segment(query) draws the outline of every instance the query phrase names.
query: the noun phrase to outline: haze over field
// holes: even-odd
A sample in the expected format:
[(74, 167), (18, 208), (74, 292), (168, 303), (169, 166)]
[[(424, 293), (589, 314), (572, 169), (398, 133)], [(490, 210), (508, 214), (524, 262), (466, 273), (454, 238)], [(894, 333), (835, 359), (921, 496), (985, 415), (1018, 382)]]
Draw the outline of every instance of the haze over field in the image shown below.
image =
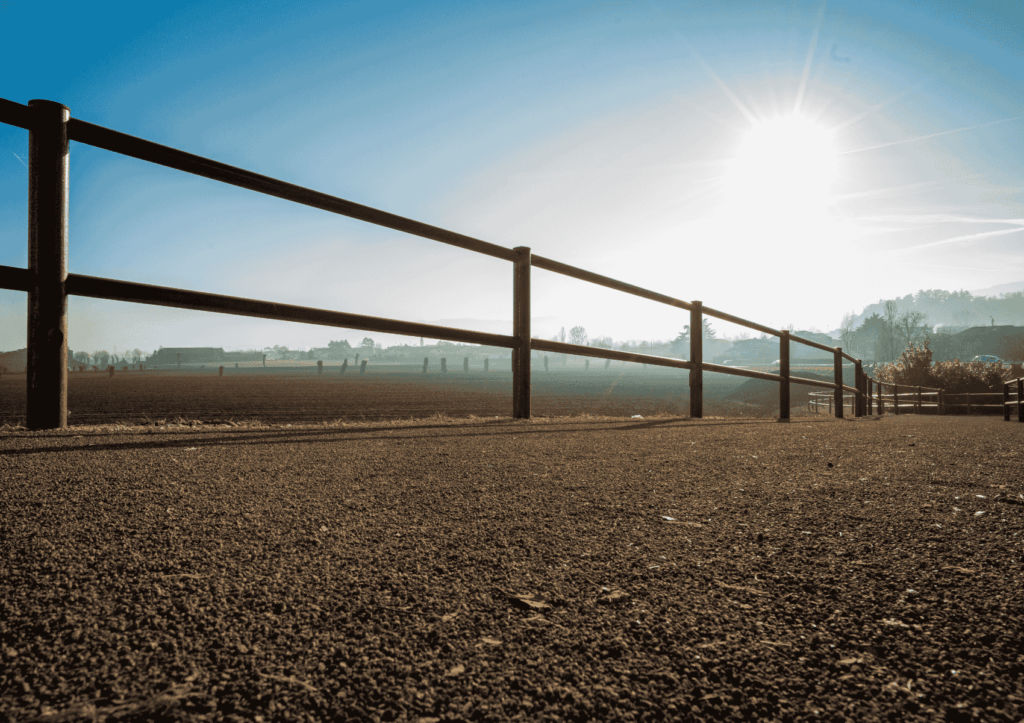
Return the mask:
[[(527, 245), (541, 255), (778, 327), (836, 329), (844, 314), (923, 289), (1015, 290), (1024, 272), (1024, 14), (1019, 2), (929, 2), (597, 2), (281, 4), (257, 1), (171, 4), (3, 3), (0, 96), (23, 104), (36, 97), (65, 103), (77, 118), (509, 247)], [(467, 320), (467, 327), (496, 332), (484, 320), (511, 319), (511, 264), (72, 143), (69, 270), (79, 273), (410, 320)], [(368, 333), (71, 298), (69, 346), (74, 349), (188, 346), (310, 348), (343, 338), (356, 345)], [(532, 282), (537, 337), (579, 324), (594, 338), (672, 339), (688, 321), (684, 313), (536, 269)], [(28, 132), (0, 124), (0, 264), (26, 267)], [(25, 294), (0, 290), (0, 350), (25, 347)], [(743, 330), (715, 322), (721, 336)], [(400, 338), (370, 333), (387, 347)]]

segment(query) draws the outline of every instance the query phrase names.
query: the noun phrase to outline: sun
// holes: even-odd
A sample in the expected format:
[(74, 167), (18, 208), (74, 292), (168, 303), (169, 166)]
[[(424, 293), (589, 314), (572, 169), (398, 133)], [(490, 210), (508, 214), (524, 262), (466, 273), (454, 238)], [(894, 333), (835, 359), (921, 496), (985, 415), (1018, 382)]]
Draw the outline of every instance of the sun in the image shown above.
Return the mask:
[(735, 210), (775, 216), (814, 213), (824, 210), (837, 172), (837, 157), (829, 130), (798, 114), (759, 122), (743, 138), (730, 165), (728, 180), (729, 197)]

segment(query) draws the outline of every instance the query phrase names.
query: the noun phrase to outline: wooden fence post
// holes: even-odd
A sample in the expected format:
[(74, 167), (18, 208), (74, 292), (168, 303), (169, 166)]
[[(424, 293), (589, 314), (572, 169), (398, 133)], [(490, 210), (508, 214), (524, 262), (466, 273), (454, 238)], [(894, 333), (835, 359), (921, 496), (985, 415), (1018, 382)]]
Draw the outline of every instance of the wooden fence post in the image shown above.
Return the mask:
[(791, 389), (790, 384), (790, 353), (789, 334), (788, 330), (782, 330), (779, 340), (780, 348), (780, 374), (783, 378), (780, 384), (780, 420), (790, 420), (790, 393)]
[(446, 358), (442, 357), (441, 360), (440, 365), (442, 374), (443, 373), (447, 373), (447, 371)]
[(469, 357), (465, 357), (464, 360), (463, 371), (468, 373), (469, 369)]
[(703, 403), (702, 352), (703, 329), (702, 306), (702, 301), (693, 301), (690, 313), (690, 361), (694, 365), (690, 370), (689, 376), (690, 398), (690, 418), (702, 418)]
[(1010, 421), (1010, 410), (1009, 401), (1010, 391), (1009, 393), (1010, 381), (1003, 382), (1003, 391), (1002, 395), (1003, 405), (1003, 415), (1004, 421)]
[(360, 372), (361, 374), (365, 374), (367, 364), (368, 360), (367, 359), (363, 359), (360, 366)]
[(918, 385), (917, 389), (916, 404), (916, 413), (919, 414), (923, 413), (923, 402), (922, 387)]
[(834, 396), (835, 418), (843, 418), (844, 391), (842, 387), (843, 383), (842, 360), (841, 347), (836, 347), (834, 353), (834, 382), (836, 386), (833, 396)]
[(858, 359), (855, 363), (855, 387), (857, 390), (855, 397), (856, 413), (857, 418), (864, 416), (866, 411), (865, 399), (866, 381), (862, 366), (862, 360)]
[(1024, 378), (1018, 378), (1016, 382), (1017, 392), (1017, 410), (1018, 422), (1024, 423)]
[(549, 359), (547, 355), (545, 355), (544, 358), (544, 370), (547, 372), (549, 369)]
[(894, 400), (893, 405), (894, 409), (894, 413), (897, 417), (899, 414), (899, 406), (900, 408), (899, 399), (899, 387), (897, 384), (893, 384), (893, 392)]
[(938, 396), (938, 415), (945, 415), (945, 393), (943, 389), (939, 389), (937, 394)]
[(426, 374), (428, 369), (429, 359), (429, 357), (424, 357), (423, 364), (423, 368), (422, 373)]
[(530, 247), (520, 247), (513, 249), (517, 255), (514, 262), (513, 297), (513, 335), (519, 343), (512, 353), (513, 391), (513, 417), (517, 419), (529, 419), (531, 415), (531, 279), (531, 268), (532, 260)]
[(874, 412), (873, 397), (873, 382), (872, 378), (868, 376), (866, 379), (866, 412), (868, 417), (872, 416)]
[[(322, 360), (318, 360), (317, 365), (318, 375), (322, 375), (323, 371), (323, 364)], [(223, 367), (221, 367), (221, 376), (223, 371)]]
[(219, 376), (222, 377), (223, 377), (224, 368), (225, 367), (221, 366), (219, 368)]
[(26, 424), (30, 430), (67, 428), (67, 299), (66, 292), (68, 240), (69, 150), (67, 128), (70, 112), (66, 106), (47, 100), (30, 100), (28, 104), (33, 118), (33, 126), (29, 132), (28, 244), (28, 269), (30, 273), (30, 287), (28, 292)]
[(972, 397), (971, 393), (966, 393), (965, 395), (967, 398), (967, 415), (972, 415)]

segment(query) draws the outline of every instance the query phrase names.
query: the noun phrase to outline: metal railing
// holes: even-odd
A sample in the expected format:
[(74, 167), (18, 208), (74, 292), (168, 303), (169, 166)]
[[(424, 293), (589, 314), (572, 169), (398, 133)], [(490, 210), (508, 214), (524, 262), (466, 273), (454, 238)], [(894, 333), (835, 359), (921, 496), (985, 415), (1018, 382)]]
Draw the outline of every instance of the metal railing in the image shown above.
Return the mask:
[[(529, 247), (508, 248), (315, 191), (75, 119), (66, 106), (48, 100), (32, 100), (26, 105), (0, 98), (0, 122), (29, 130), (28, 269), (0, 266), (0, 288), (28, 292), (27, 426), (33, 430), (67, 427), (67, 297), (71, 295), (448, 340), (512, 349), (513, 417), (530, 418), (531, 349), (689, 369), (690, 417), (703, 417), (703, 375), (704, 371), (779, 382), (780, 419), (790, 418), (790, 384), (803, 384), (832, 390), (836, 417), (843, 417), (844, 392), (854, 395), (853, 413), (858, 417), (870, 412), (870, 379), (863, 371), (861, 361), (835, 348), (714, 309), (697, 300), (688, 302), (533, 254)], [(508, 261), (513, 264), (513, 327), (511, 336), (453, 328), (70, 273), (67, 269), (70, 140), (131, 157)], [(530, 269), (539, 268), (689, 311), (691, 335), (689, 360), (611, 350), (531, 338)], [(705, 315), (780, 338), (780, 367), (778, 375), (704, 362), (702, 328)], [(790, 374), (790, 341), (828, 352), (834, 360), (834, 382), (796, 377)], [(854, 387), (843, 385), (842, 367), (844, 358), (855, 365)]]

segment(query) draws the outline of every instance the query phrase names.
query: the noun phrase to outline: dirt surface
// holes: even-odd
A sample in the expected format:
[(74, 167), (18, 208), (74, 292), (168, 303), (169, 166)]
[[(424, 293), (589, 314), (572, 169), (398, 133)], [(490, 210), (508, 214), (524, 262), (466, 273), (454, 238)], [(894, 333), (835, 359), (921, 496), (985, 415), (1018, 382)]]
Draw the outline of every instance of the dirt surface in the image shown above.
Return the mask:
[(602, 419), (470, 420), (309, 426), (78, 428), (48, 433), (0, 432), (0, 721), (530, 720), (881, 720), (1020, 721), (1024, 714), (1022, 425), (997, 419), (902, 416), (871, 420)]
[[(70, 424), (92, 424), (186, 419), (210, 422), (253, 419), (274, 423), (318, 422), (324, 420), (369, 421), (420, 418), (436, 412), (455, 417), (511, 415), (512, 383), (510, 372), (460, 372), (425, 374), (378, 366), (363, 374), (351, 369), (344, 375), (326, 367), (323, 376), (317, 376), (315, 367), (283, 369), (227, 369), (221, 378), (215, 367), (183, 372), (131, 372), (70, 374), (68, 404)], [(532, 375), (532, 407), (535, 416), (686, 414), (689, 408), (687, 371), (655, 369), (637, 370), (637, 364), (632, 369), (535, 371)], [(775, 384), (725, 375), (707, 374), (704, 387), (704, 415), (778, 417), (778, 388)], [(25, 418), (25, 375), (5, 375), (0, 381), (0, 424), (20, 424)], [(816, 388), (793, 385), (792, 415), (807, 415), (806, 392)], [(772, 390), (743, 386), (750, 383), (771, 386)]]

